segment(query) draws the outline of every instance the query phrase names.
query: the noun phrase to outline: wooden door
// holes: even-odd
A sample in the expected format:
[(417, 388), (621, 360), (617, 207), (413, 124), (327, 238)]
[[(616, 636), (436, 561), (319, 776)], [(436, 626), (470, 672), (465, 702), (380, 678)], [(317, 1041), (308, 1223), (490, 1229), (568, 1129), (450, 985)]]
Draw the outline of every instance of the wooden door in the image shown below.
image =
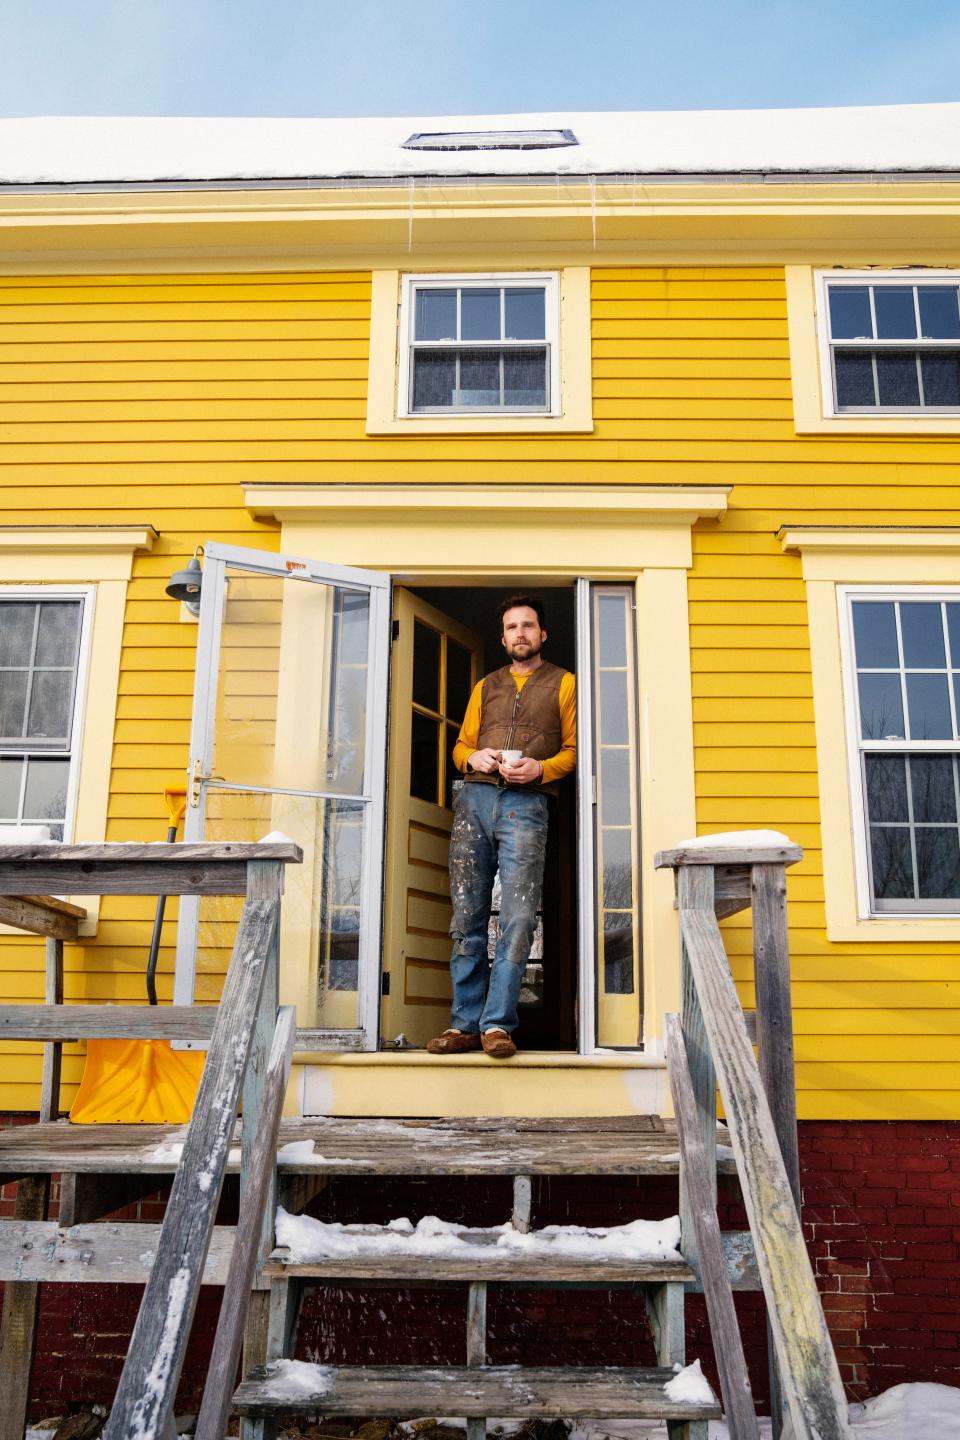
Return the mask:
[(476, 634), (409, 591), (396, 586), (394, 593), (394, 637), (392, 666), (384, 964), (385, 982), (381, 1034), (387, 1045), (400, 1034), (419, 1046), (449, 1023), (450, 991), (450, 917), (448, 855), (454, 782), (459, 778), (451, 757), (472, 687), (482, 675), (483, 643)]

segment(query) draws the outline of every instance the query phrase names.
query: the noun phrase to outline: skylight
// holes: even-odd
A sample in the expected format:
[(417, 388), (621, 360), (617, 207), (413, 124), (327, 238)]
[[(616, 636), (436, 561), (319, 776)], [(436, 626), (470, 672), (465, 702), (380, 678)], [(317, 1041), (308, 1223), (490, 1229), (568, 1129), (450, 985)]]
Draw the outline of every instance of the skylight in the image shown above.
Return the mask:
[(578, 145), (578, 140), (570, 129), (543, 129), (539, 130), (504, 130), (448, 132), (415, 132), (404, 142), (401, 148), (425, 151), (525, 150), (560, 148)]

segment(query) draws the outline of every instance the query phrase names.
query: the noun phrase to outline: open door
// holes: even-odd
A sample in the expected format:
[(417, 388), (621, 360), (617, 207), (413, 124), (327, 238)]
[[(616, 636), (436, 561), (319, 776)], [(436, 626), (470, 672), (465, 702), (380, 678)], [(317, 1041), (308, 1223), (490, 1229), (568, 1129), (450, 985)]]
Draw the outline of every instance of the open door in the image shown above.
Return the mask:
[(484, 646), (479, 636), (407, 590), (397, 587), (394, 592), (395, 634), (391, 685), (390, 812), (384, 969), (389, 991), (384, 1000), (384, 1036), (390, 1040), (402, 1033), (410, 1043), (422, 1044), (450, 1021), (450, 915), (448, 856), (454, 787), (458, 777), (452, 761), (452, 752), (473, 685), (480, 679)]
[[(190, 789), (184, 839), (252, 841), (279, 830), (304, 848), (303, 867), (288, 867), (282, 916), (281, 1002), (296, 1004), (301, 1047), (374, 1049), (378, 1042), (387, 680), (389, 653), (389, 577), (377, 573), (211, 543), (205, 550), (191, 742)], [(175, 1003), (215, 999), (228, 961), (241, 901), (186, 896), (180, 900)]]

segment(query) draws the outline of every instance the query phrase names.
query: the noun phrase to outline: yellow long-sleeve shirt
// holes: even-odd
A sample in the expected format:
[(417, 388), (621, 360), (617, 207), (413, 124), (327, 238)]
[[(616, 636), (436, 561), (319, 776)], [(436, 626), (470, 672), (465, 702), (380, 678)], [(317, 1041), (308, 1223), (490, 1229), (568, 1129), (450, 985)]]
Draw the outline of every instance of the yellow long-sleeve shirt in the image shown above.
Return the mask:
[[(558, 698), (561, 724), (561, 749), (557, 754), (543, 761), (543, 783), (552, 783), (572, 773), (576, 765), (576, 684), (574, 675), (568, 671), (561, 681)], [(466, 771), (468, 758), (476, 749), (481, 729), (483, 680), (473, 690), (453, 753), (454, 764), (461, 773)], [(530, 676), (511, 671), (519, 692)]]

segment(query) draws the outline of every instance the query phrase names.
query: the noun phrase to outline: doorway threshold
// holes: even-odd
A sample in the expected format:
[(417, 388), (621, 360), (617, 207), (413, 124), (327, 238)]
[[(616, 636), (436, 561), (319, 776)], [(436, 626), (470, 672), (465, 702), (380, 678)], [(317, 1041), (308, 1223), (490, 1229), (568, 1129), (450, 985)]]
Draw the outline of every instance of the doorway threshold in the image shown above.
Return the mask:
[(582, 1056), (567, 1052), (521, 1052), (510, 1060), (498, 1061), (476, 1052), (453, 1056), (432, 1056), (423, 1051), (329, 1054), (297, 1066), (301, 1114), (307, 1115), (464, 1117), (490, 1115), (559, 1117), (649, 1114), (669, 1112), (668, 1085), (664, 1059), (637, 1052)]

